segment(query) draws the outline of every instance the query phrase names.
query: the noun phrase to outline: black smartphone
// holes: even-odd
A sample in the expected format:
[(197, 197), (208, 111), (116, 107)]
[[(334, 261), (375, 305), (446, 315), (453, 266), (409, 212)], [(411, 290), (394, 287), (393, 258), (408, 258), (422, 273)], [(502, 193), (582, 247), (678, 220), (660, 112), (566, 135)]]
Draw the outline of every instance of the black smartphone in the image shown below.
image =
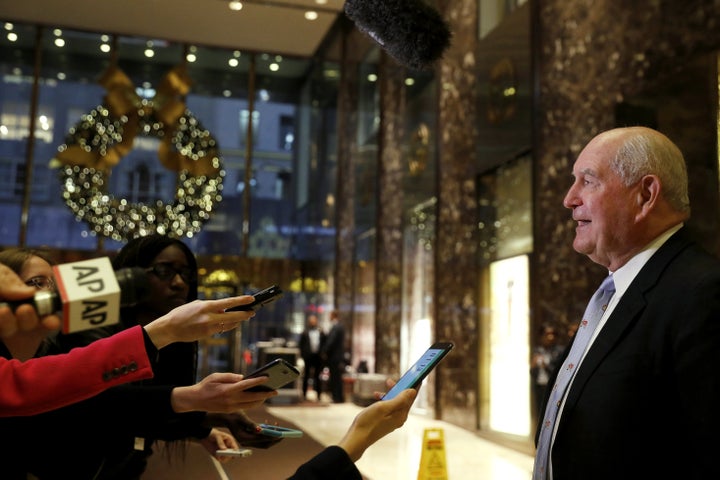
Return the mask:
[(281, 358), (277, 358), (259, 369), (245, 376), (246, 379), (250, 378), (254, 378), (262, 376), (266, 376), (270, 379), (265, 383), (248, 389), (245, 391), (273, 391), (293, 381), (299, 376), (299, 372), (295, 367), (285, 360)]
[(402, 391), (409, 388), (418, 388), (421, 383), (432, 370), (450, 351), (455, 345), (450, 342), (436, 342), (427, 349), (426, 351), (416, 362), (398, 381), (383, 397), (382, 400), (389, 400), (396, 397)]
[(248, 310), (256, 311), (263, 307), (263, 306), (276, 300), (282, 296), (284, 292), (276, 285), (274, 285), (253, 294), (255, 300), (248, 304), (241, 305), (227, 309), (225, 311), (250, 311)]

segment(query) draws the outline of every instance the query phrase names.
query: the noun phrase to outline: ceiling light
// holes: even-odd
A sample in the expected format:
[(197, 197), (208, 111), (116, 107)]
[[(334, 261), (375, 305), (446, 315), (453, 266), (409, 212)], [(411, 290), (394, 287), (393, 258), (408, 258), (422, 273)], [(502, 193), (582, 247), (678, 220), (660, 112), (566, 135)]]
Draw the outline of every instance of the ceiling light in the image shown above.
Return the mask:
[(17, 34), (13, 32), (9, 32), (7, 35), (7, 39), (11, 42), (14, 42), (18, 40), (18, 36)]
[(239, 60), (238, 62), (237, 58), (232, 58), (228, 60), (228, 63), (230, 67), (237, 67), (239, 64)]
[(64, 47), (65, 43), (64, 39), (60, 38), (56, 38), (54, 42), (56, 46), (60, 48)]
[(154, 56), (154, 52), (151, 48), (147, 48), (144, 52), (144, 55), (149, 58), (153, 57)]
[(196, 55), (192, 53), (188, 53), (186, 56), (186, 60), (191, 63), (194, 63), (197, 59)]
[(13, 30), (14, 28), (13, 24), (9, 22), (6, 22), (4, 25), (6, 30)]
[(323, 5), (327, 4), (327, 0), (315, 0), (315, 3), (319, 5)]
[(370, 82), (374, 82), (377, 81), (378, 78), (376, 74), (370, 74), (367, 76), (367, 80)]
[(54, 35), (58, 37), (62, 36), (62, 30), (60, 29), (54, 29), (53, 31)]
[(306, 11), (304, 16), (305, 16), (306, 19), (312, 21), (317, 19), (318, 17), (318, 13), (315, 11)]
[(279, 69), (279, 65), (276, 63), (274, 62), (269, 65), (269, 69), (274, 72), (278, 71)]
[(106, 53), (110, 52), (111, 48), (109, 44), (104, 43), (100, 45), (100, 50), (105, 53)]
[(242, 2), (235, 0), (231, 1), (230, 1), (228, 5), (231, 10), (236, 11), (240, 11), (243, 7), (243, 6)]

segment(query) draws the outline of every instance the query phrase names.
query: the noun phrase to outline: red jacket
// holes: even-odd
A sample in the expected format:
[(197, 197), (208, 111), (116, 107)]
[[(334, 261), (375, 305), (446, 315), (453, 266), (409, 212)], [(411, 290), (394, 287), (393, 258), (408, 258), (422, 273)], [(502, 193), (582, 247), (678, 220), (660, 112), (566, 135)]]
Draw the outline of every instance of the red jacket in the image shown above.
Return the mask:
[(31, 359), (24, 362), (0, 358), (0, 417), (33, 415), (62, 407), (89, 398), (111, 387), (128, 382), (151, 378), (153, 373), (145, 342), (142, 328), (137, 326), (118, 333), (110, 337), (98, 340), (85, 347), (73, 349), (69, 353)]

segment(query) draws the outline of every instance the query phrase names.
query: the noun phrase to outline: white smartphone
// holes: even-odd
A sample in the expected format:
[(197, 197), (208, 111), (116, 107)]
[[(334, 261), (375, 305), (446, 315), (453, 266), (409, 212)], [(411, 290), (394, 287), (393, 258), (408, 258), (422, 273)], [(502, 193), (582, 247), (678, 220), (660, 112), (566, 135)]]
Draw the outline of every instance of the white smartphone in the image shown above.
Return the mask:
[(252, 455), (252, 450), (248, 449), (237, 449), (227, 448), (229, 449), (216, 450), (215, 455), (219, 457), (246, 457)]
[(382, 400), (389, 400), (396, 397), (402, 391), (409, 388), (418, 388), (425, 378), (432, 370), (450, 351), (455, 345), (450, 342), (437, 342), (432, 345), (383, 397)]
[(270, 377), (266, 383), (253, 387), (247, 389), (246, 391), (269, 391), (276, 390), (296, 379), (299, 375), (299, 371), (292, 365), (283, 359), (277, 358), (259, 369), (245, 376), (246, 379), (264, 376)]

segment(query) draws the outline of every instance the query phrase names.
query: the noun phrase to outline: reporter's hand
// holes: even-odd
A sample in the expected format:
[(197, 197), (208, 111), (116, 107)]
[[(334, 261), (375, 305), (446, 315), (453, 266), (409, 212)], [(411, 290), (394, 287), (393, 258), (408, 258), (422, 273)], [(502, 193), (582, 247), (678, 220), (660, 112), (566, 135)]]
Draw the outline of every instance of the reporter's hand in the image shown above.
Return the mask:
[(259, 406), (269, 398), (278, 395), (277, 391), (248, 392), (246, 389), (268, 382), (268, 377), (263, 377), (244, 379), (243, 375), (231, 373), (213, 373), (194, 385), (173, 388), (171, 395), (171, 407), (175, 412), (180, 413), (194, 411), (201, 411), (213, 413), (231, 413)]
[(354, 463), (361, 457), (365, 450), (380, 439), (403, 425), (407, 418), (411, 407), (417, 395), (417, 391), (413, 389), (407, 389), (391, 400), (376, 402), (362, 410), (356, 417), (345, 435), (338, 445), (346, 451)]
[(239, 446), (236, 440), (231, 434), (213, 427), (210, 433), (205, 439), (200, 440), (200, 444), (213, 456), (221, 463), (225, 463), (233, 459), (233, 457), (219, 456), (215, 455), (216, 450), (233, 449), (238, 449)]
[[(42, 318), (39, 318), (33, 307), (29, 305), (21, 305), (15, 309), (14, 314), (9, 306), (0, 306), (0, 338), (6, 337), (11, 335), (18, 331), (29, 331), (41, 325), (49, 330), (55, 330), (61, 327), (60, 319), (55, 315), (49, 315)], [(36, 289), (25, 284), (16, 273), (4, 264), (0, 264), (0, 302), (8, 300), (20, 300), (30, 298), (36, 293)]]
[(254, 316), (254, 311), (241, 311), (225, 312), (225, 309), (252, 302), (255, 298), (250, 295), (239, 296), (215, 300), (197, 300), (183, 305), (174, 309), (167, 314), (155, 320), (144, 327), (154, 345), (159, 349), (173, 342), (187, 342), (232, 330), (238, 326), (241, 322)]

